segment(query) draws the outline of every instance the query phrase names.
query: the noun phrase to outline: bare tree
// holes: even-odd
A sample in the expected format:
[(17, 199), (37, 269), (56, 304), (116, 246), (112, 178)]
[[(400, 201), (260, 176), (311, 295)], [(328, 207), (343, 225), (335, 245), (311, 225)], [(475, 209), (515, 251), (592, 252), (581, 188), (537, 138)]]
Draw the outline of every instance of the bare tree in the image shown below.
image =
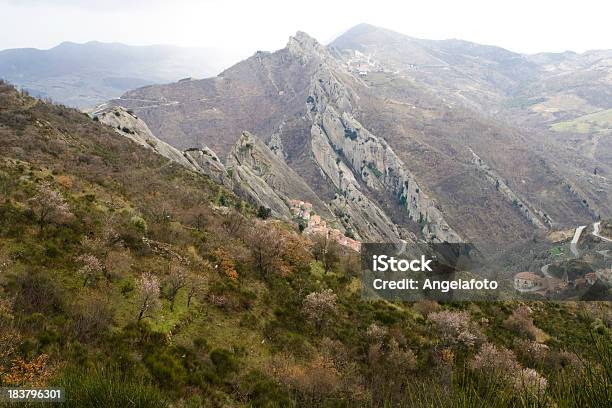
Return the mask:
[(196, 296), (202, 291), (204, 284), (204, 280), (202, 276), (197, 274), (193, 274), (188, 278), (187, 291), (187, 307), (189, 307), (192, 299)]
[(167, 282), (168, 284), (168, 289), (167, 296), (170, 301), (170, 310), (173, 311), (175, 300), (178, 293), (182, 288), (186, 286), (187, 282), (187, 274), (184, 268), (180, 265), (173, 264), (171, 267), (170, 274)]
[(340, 251), (339, 244), (334, 240), (329, 238), (327, 234), (325, 235), (318, 235), (314, 238), (313, 249), (313, 254), (316, 260), (322, 263), (326, 273), (336, 265), (340, 259)]
[(138, 323), (146, 316), (146, 313), (152, 310), (159, 305), (160, 286), (158, 278), (154, 275), (147, 272), (142, 275), (138, 281), (139, 299), (139, 305), (140, 305), (138, 317)]
[(251, 250), (251, 256), (253, 265), (260, 275), (265, 278), (275, 269), (279, 266), (281, 259), (282, 243), (275, 229), (268, 224), (261, 222), (256, 222), (247, 234), (247, 242)]
[(245, 223), (245, 217), (240, 214), (239, 212), (234, 210), (227, 217), (224, 223), (224, 225), (229, 235), (233, 236), (237, 234), (243, 227)]
[(469, 313), (466, 311), (441, 310), (441, 311), (428, 314), (428, 319), (432, 322), (445, 343), (449, 345), (459, 344), (463, 344), (469, 347), (473, 345), (480, 340), (481, 334), (479, 328), (471, 321)]

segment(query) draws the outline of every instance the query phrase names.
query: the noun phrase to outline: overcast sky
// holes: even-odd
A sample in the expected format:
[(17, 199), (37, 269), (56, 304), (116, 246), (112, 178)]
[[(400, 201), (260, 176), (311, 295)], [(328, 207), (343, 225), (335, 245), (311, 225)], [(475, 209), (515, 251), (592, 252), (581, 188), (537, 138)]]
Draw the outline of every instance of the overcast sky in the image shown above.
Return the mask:
[(487, 0), (423, 0), (419, 1), (397, 0), (344, 1), (334, 0), (244, 0), (205, 1), (186, 0), (0, 0), (0, 49), (28, 47), (49, 48), (63, 41), (84, 42), (94, 40), (125, 43), (133, 45), (162, 44), (224, 48), (233, 54), (246, 57), (257, 50), (275, 50), (284, 46), (289, 36), (299, 30), (305, 31), (322, 42), (327, 42), (353, 25), (364, 22), (388, 28), (414, 37), (434, 39), (459, 38), (480, 43), (497, 45), (518, 52), (528, 53), (571, 50), (580, 52), (590, 49), (612, 48), (612, 2), (604, 0), (557, 1), (543, 0), (515, 0), (509, 1)]

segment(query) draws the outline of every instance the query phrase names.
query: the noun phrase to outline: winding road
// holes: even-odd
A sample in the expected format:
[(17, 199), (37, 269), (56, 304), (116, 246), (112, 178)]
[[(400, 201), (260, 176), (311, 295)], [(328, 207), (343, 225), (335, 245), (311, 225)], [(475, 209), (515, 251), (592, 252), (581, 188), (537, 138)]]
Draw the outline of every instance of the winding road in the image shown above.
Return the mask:
[(612, 242), (612, 239), (605, 237), (599, 234), (601, 225), (600, 226), (601, 222), (597, 222), (593, 224), (593, 235), (607, 242)]
[[(587, 226), (583, 225), (576, 228), (574, 235), (570, 243), (570, 249), (572, 253), (576, 258), (580, 256), (577, 245), (582, 233)], [(598, 221), (592, 224), (593, 230), (591, 234), (607, 242), (612, 242), (612, 239), (600, 235), (601, 222)], [(550, 278), (554, 278), (548, 271), (550, 264), (547, 264), (541, 267), (541, 272), (544, 277)], [(605, 251), (599, 251), (602, 255), (607, 256), (607, 250)]]

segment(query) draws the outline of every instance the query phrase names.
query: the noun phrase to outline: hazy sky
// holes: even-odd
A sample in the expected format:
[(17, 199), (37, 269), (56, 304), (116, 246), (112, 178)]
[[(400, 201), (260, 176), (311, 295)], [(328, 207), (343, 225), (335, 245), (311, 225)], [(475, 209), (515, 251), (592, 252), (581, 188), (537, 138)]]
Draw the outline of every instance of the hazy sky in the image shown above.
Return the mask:
[(284, 46), (288, 37), (298, 30), (305, 31), (322, 42), (327, 42), (353, 25), (364, 22), (388, 28), (414, 37), (435, 39), (458, 38), (481, 43), (497, 45), (519, 52), (530, 53), (536, 52), (612, 48), (612, 2), (604, 0), (557, 1), (541, 0), (476, 0), (472, 1), (450, 0), (391, 1), (387, 0), (354, 1), (322, 0), (285, 1), (247, 0), (199, 1), (191, 0), (0, 0), (0, 49), (20, 47), (50, 48), (63, 41), (84, 42), (94, 40), (140, 45), (151, 44), (169, 44), (226, 48), (234, 55), (247, 56), (258, 50), (275, 50)]

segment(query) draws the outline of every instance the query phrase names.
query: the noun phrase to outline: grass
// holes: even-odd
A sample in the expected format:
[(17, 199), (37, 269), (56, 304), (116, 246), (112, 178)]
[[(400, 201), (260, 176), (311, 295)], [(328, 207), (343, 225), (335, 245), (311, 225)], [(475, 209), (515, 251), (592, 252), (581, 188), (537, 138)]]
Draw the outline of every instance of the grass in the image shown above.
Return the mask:
[(600, 336), (591, 333), (591, 343), (600, 364), (585, 364), (580, 372), (564, 369), (553, 378), (549, 378), (549, 385), (544, 393), (537, 395), (525, 394), (505, 385), (496, 379), (472, 373), (465, 367), (456, 369), (449, 384), (444, 385), (436, 378), (423, 381), (416, 381), (409, 386), (410, 399), (399, 404), (388, 402), (384, 406), (419, 407), (447, 407), (451, 408), (488, 407), (609, 407), (612, 400), (612, 344), (608, 335)]
[(168, 403), (159, 388), (146, 381), (127, 377), (117, 370), (107, 369), (95, 370), (67, 370), (58, 382), (58, 386), (65, 389), (66, 401), (62, 406), (83, 408), (92, 407), (124, 407), (128, 408), (145, 407), (167, 407)]
[(569, 132), (585, 134), (592, 133), (607, 133), (612, 132), (612, 109), (606, 110), (584, 115), (569, 121), (559, 122), (552, 125), (551, 129), (558, 132)]
[(557, 406), (562, 407), (587, 406), (592, 407), (608, 407), (612, 398), (612, 344), (609, 336), (596, 336), (591, 333), (591, 343), (599, 363), (597, 366), (589, 363), (585, 364), (580, 376), (576, 376), (572, 373), (564, 372), (560, 374), (557, 382), (558, 386), (551, 390), (551, 398), (557, 402)]

